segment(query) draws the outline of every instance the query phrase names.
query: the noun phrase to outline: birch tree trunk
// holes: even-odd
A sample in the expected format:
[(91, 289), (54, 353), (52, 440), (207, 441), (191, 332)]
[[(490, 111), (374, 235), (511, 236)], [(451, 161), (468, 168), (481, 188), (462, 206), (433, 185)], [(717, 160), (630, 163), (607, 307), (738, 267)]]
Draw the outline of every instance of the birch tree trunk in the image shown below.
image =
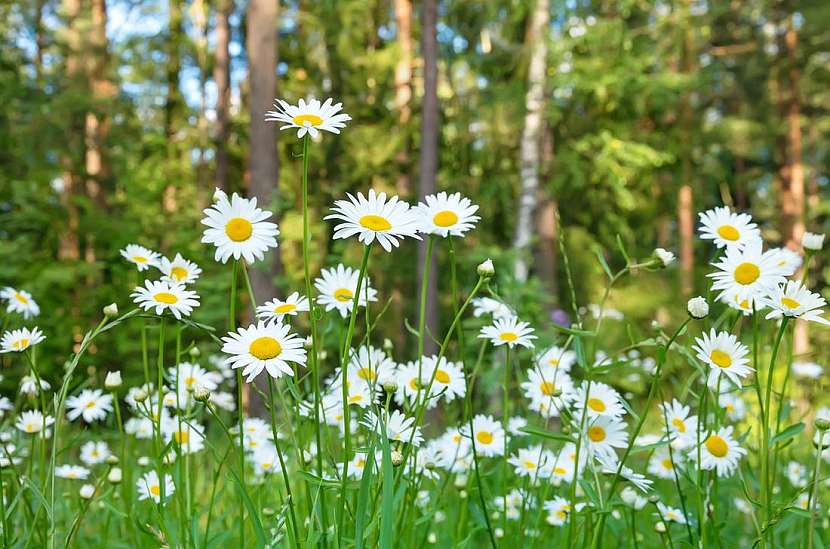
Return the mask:
[[(422, 53), (424, 62), (422, 114), (420, 162), (420, 172), (418, 192), (419, 200), (435, 192), (438, 162), (438, 122), (439, 110), (437, 94), (438, 69), (437, 64), (438, 53), (437, 34), (437, 9), (436, 0), (424, 0), (422, 7)], [(426, 299), (426, 312), (425, 316), (427, 333), (437, 337), (438, 318), (436, 262), (437, 264), (437, 245), (433, 253), (433, 260), (428, 279)], [(421, 241), (418, 247), (418, 280), (421, 281), (426, 253), (426, 241)], [(429, 355), (437, 351), (432, 337), (426, 337), (424, 341), (424, 352)]]
[[(681, 282), (681, 292), (684, 297), (690, 296), (694, 289), (694, 199), (692, 165), (692, 127), (694, 114), (692, 109), (690, 95), (687, 91), (682, 98), (680, 116), (681, 130), (684, 136), (684, 145), (681, 152), (681, 179), (677, 197), (677, 211), (679, 238), (679, 258)], [(694, 48), (692, 31), (689, 19), (689, 4), (688, 0), (684, 6), (682, 29), (682, 71), (688, 75), (694, 71)]]
[(526, 111), (520, 146), (520, 168), (521, 188), (518, 199), (518, 210), (513, 245), (516, 255), (514, 275), (519, 282), (526, 281), (529, 273), (528, 260), (534, 225), (534, 218), (538, 202), (538, 195), (543, 113), (547, 49), (547, 27), (549, 23), (549, 0), (537, 0), (531, 19), (527, 34), (526, 43), (530, 50), (530, 59), (527, 77), (527, 90), (525, 100)]

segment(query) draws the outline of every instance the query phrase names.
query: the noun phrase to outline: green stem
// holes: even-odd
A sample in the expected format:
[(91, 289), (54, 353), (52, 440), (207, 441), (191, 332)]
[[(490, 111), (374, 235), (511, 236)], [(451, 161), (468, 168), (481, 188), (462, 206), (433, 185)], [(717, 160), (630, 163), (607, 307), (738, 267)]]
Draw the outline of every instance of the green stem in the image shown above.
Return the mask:
[[(237, 412), (239, 455), (240, 483), (240, 500), (239, 507), (240, 511), (239, 530), (239, 534), (241, 546), (245, 547), (245, 516), (244, 493), (246, 489), (245, 484), (244, 420), (243, 401), (243, 381), (241, 369), (236, 369), (236, 376), (237, 400)], [(238, 268), (239, 260), (234, 260), (232, 270), (232, 276), (230, 292), (229, 313), (229, 331), (233, 332), (236, 328), (236, 313), (237, 291)]]
[(292, 528), (294, 534), (295, 546), (299, 549), (300, 545), (299, 540), (299, 534), (294, 505), (292, 492), (283, 454), (280, 447), (276, 425), (276, 416), (274, 399), (273, 380), (269, 374), (268, 379), (269, 399), (272, 431), (274, 442), (280, 464), (283, 480), (285, 484)]
[[(504, 449), (502, 463), (502, 485), (503, 507), (502, 527), (505, 537), (507, 534), (507, 485), (509, 450), (509, 385), (510, 379), (509, 375), (510, 361), (510, 345), (505, 345), (505, 361), (503, 385), (502, 424), (504, 435)], [(472, 432), (470, 436), (475, 436)]]
[(820, 472), (824, 440), (826, 436), (827, 431), (822, 429), (820, 431), (820, 439), (816, 451), (816, 458), (814, 472), (812, 482), (812, 489), (809, 494), (808, 501), (808, 508), (810, 512), (810, 519), (808, 535), (808, 542), (807, 549), (813, 549), (813, 542), (815, 526), (815, 520), (817, 515), (818, 499), (820, 485), (819, 484)]

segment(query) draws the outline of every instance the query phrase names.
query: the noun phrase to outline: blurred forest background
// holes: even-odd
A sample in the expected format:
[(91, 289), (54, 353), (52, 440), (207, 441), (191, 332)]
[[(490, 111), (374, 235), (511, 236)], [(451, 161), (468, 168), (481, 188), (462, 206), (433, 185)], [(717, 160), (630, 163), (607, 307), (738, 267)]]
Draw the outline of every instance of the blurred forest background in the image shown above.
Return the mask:
[[(359, 248), (331, 240), (331, 224), (320, 221), (336, 197), (374, 187), (413, 201), (436, 190), (460, 191), (481, 206), (482, 221), (461, 245), (464, 284), (473, 283), (476, 264), (489, 256), (496, 260), (499, 293), (541, 329), (572, 311), (557, 231), (563, 230), (579, 304), (595, 303), (606, 282), (596, 252), (613, 267), (623, 266), (617, 237), (634, 257), (647, 258), (657, 245), (678, 253), (678, 266), (659, 274), (643, 273), (624, 281), (610, 301), (644, 332), (653, 320), (684, 316), (686, 296), (705, 291), (705, 273), (713, 250), (696, 240), (697, 212), (722, 203), (753, 214), (768, 242), (797, 249), (802, 231), (827, 232), (830, 113), (830, 3), (823, 0), (788, 1), (502, 0), (28, 0), (0, 4), (0, 284), (30, 290), (43, 308), (37, 323), (49, 336), (44, 345), (63, 358), (111, 300), (127, 308), (129, 291), (140, 278), (117, 252), (128, 243), (140, 243), (172, 258), (177, 251), (206, 270), (196, 287), (203, 301), (193, 318), (223, 329), (231, 268), (214, 263), (212, 247), (200, 244), (202, 213), (216, 187), (254, 197), (276, 213), (282, 232), (280, 249), (252, 271), (259, 300), (302, 289), (299, 140), (262, 121), (274, 98), (333, 97), (353, 119), (341, 136), (326, 135), (312, 147), (311, 170), (315, 272), (343, 255), (356, 267)], [(418, 247), (411, 242), (392, 254), (374, 253), (370, 269), (382, 299), (394, 297), (379, 334), (411, 347), (402, 320), (416, 317)], [(138, 342), (122, 334), (120, 343), (92, 355), (92, 362), (120, 361)], [(431, 293), (448, 296), (447, 248), (443, 247)], [(819, 291), (826, 289), (830, 263), (820, 254), (810, 278)], [(448, 322), (440, 307), (432, 307), (430, 325)], [(809, 351), (803, 336), (798, 353)]]

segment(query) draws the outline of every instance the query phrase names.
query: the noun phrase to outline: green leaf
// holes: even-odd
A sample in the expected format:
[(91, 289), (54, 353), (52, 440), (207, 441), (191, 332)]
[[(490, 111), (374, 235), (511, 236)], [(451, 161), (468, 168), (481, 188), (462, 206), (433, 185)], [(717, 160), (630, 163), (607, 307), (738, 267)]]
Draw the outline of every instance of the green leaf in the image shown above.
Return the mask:
[(356, 549), (362, 549), (363, 545), (365, 525), (366, 523), (366, 511), (370, 498), (369, 491), (372, 481), (373, 476), (374, 454), (374, 441), (367, 452), (367, 460), (361, 480), (357, 503), (355, 533), (355, 545)]
[(769, 442), (769, 447), (773, 447), (777, 444), (787, 440), (794, 437), (799, 434), (805, 429), (805, 424), (802, 422), (800, 422), (795, 424), (791, 425), (773, 437)]
[(259, 516), (258, 511), (242, 483), (234, 471), (230, 470), (231, 478), (237, 486), (249, 515), (249, 519), (253, 525), (254, 531), (256, 538), (256, 547), (261, 548), (265, 546), (266, 542), (266, 538)]
[(571, 436), (561, 433), (548, 431), (530, 426), (525, 426), (519, 430), (529, 435), (549, 439), (575, 443), (575, 440)]
[(383, 478), (381, 502), (381, 525), (379, 545), (382, 549), (388, 549), (392, 547), (392, 536), (395, 517), (394, 512), (394, 478), (391, 460), (391, 451), (388, 439), (385, 437), (381, 437), (382, 445), (382, 468)]

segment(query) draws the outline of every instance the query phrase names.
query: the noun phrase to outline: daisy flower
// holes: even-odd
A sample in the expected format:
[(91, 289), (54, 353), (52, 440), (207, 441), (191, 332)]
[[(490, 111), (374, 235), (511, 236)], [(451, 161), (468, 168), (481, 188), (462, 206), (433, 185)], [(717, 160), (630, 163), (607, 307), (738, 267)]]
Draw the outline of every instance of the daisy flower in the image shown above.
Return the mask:
[(684, 405), (675, 398), (671, 403), (664, 402), (659, 405), (664, 416), (669, 432), (674, 434), (673, 445), (679, 449), (686, 448), (695, 442), (695, 437), (697, 426), (697, 416), (690, 416), (690, 407)]
[(466, 232), (473, 228), (476, 223), (480, 220), (479, 216), (474, 215), (479, 208), (467, 198), (461, 196), (459, 192), (449, 195), (445, 191), (432, 195), (428, 195), (416, 208), (419, 214), (421, 223), (421, 231), (427, 234), (435, 234), (445, 238), (451, 236), (463, 237)]
[(21, 352), (45, 340), (45, 337), (39, 328), (36, 327), (31, 330), (27, 328), (21, 328), (5, 332), (0, 340), (0, 353), (17, 352)]
[(274, 110), (265, 112), (265, 121), (282, 123), (280, 130), (294, 128), (298, 129), (297, 138), (303, 138), (307, 133), (312, 137), (317, 137), (321, 129), (338, 135), (342, 129), (351, 118), (348, 114), (340, 112), (342, 108), (342, 103), (333, 104), (333, 98), (328, 98), (322, 105), (319, 100), (311, 98), (307, 101), (301, 98), (296, 106), (292, 105), (281, 99), (275, 99)]
[(161, 255), (157, 252), (136, 244), (130, 244), (120, 251), (121, 256), (136, 266), (139, 272), (145, 271), (151, 266), (157, 266)]
[(14, 403), (8, 398), (4, 396), (0, 396), (0, 418), (4, 417), (6, 412), (14, 409)]
[(686, 524), (687, 520), (681, 510), (666, 505), (661, 502), (656, 503), (660, 517), (664, 521), (675, 522), (681, 524)]
[(207, 226), (200, 242), (216, 245), (215, 260), (226, 263), (231, 256), (236, 260), (243, 258), (249, 264), (262, 259), (267, 250), (278, 246), (276, 238), (279, 234), (277, 224), (265, 221), (273, 214), (257, 207), (257, 198), (245, 199), (234, 193), (229, 201), (226, 195), (220, 194), (217, 201), (209, 208), (204, 210), (205, 217), (201, 223)]
[(486, 315), (491, 315), (495, 318), (507, 318), (515, 316), (515, 313), (505, 304), (495, 299), (487, 297), (482, 297), (480, 298), (474, 298), (471, 303), (473, 307), (473, 315), (477, 318)]
[(807, 486), (808, 480), (808, 472), (807, 467), (795, 461), (791, 461), (787, 464), (786, 475), (789, 481), (794, 487), (803, 488)]
[(623, 502), (630, 506), (635, 510), (642, 510), (648, 502), (647, 498), (641, 495), (629, 486), (622, 489), (620, 496)]
[[(152, 499), (156, 504), (161, 503), (162, 488), (158, 473), (154, 469), (144, 474), (136, 483), (138, 494), (138, 500)], [(164, 495), (167, 500), (175, 491), (175, 486), (171, 475), (165, 473), (164, 478)]]
[[(521, 388), (525, 391), (525, 395), (531, 402), (530, 408), (535, 411), (539, 411), (539, 404), (544, 403), (546, 412), (553, 406), (553, 415), (558, 416), (560, 409), (567, 407), (568, 403), (575, 397), (573, 383), (569, 375), (557, 367), (546, 365), (541, 365), (528, 371), (528, 380), (521, 383)], [(557, 397), (556, 392), (562, 392)]]
[(612, 417), (606, 416), (601, 416), (585, 423), (585, 433), (584, 446), (589, 455), (599, 456), (603, 456), (609, 459), (617, 459), (613, 448), (626, 448), (629, 436), (626, 430), (624, 422)]
[(622, 398), (618, 392), (610, 386), (606, 384), (598, 382), (594, 382), (590, 386), (587, 396), (586, 391), (587, 383), (581, 386), (575, 399), (575, 405), (577, 409), (582, 410), (587, 403), (587, 418), (593, 418), (600, 417), (621, 418), (626, 412), (621, 403)]
[(250, 383), (264, 368), (274, 378), (278, 378), (285, 374), (290, 375), (295, 374), (289, 362), (304, 366), (306, 362), (306, 351), (303, 347), (303, 340), (295, 334), (290, 333), (290, 325), (271, 322), (266, 323), (260, 320), (257, 324), (230, 333), (222, 338), (223, 344), (222, 351), (230, 356), (224, 360), (233, 368), (244, 368), (242, 373), (247, 376), (246, 382)]
[(507, 318), (495, 318), (492, 325), (483, 327), (480, 332), (479, 338), (489, 339), (494, 346), (498, 346), (507, 344), (511, 349), (517, 345), (529, 348), (533, 348), (534, 345), (532, 341), (538, 336), (533, 335), (534, 329), (526, 322), (519, 321), (517, 317), (511, 317)]
[(799, 282), (790, 280), (785, 285), (777, 286), (767, 295), (761, 297), (761, 302), (771, 308), (771, 312), (766, 315), (766, 319), (779, 318), (783, 316), (830, 325), (830, 321), (822, 317), (823, 311), (822, 307), (826, 306), (826, 300), (818, 294), (811, 292)]
[[(674, 479), (674, 464), (672, 460), (672, 455), (664, 448), (653, 453), (648, 462), (647, 472), (661, 479)], [(677, 455), (673, 457), (677, 460)]]
[(718, 377), (722, 374), (726, 376), (734, 383), (740, 387), (742, 379), (754, 370), (748, 364), (750, 360), (746, 357), (749, 353), (748, 348), (739, 342), (736, 336), (725, 332), (716, 332), (714, 328), (695, 339), (696, 345), (691, 348), (697, 353), (697, 358), (711, 367), (708, 382), (711, 386), (716, 383)]
[(752, 314), (754, 309), (760, 309), (759, 300), (754, 297), (742, 297), (739, 291), (730, 296), (727, 292), (721, 292), (715, 299), (726, 304), (731, 308), (740, 311), (744, 317)]
[(461, 398), (465, 396), (466, 390), (466, 385), (462, 367), (459, 363), (450, 362), (445, 358), (434, 355), (430, 357), (423, 357), (421, 366), (422, 374), (422, 383), (425, 389), (431, 378), (433, 381), (431, 392), (435, 392), (440, 394), (446, 402), (450, 402), (456, 398)]
[[(178, 388), (179, 398), (183, 401), (187, 400), (190, 389), (200, 386), (209, 391), (214, 391), (222, 381), (222, 375), (217, 372), (208, 371), (197, 364), (187, 362), (183, 362), (175, 366), (168, 368), (168, 376)], [(180, 401), (180, 406), (185, 405)]]
[(75, 480), (84, 480), (88, 478), (90, 470), (80, 466), (66, 464), (66, 465), (57, 466), (54, 471), (55, 476), (61, 478)]
[(310, 309), (308, 298), (299, 294), (299, 292), (293, 292), (284, 301), (276, 298), (262, 305), (257, 307), (257, 317), (264, 320), (276, 320), (281, 321), (287, 316), (295, 316), (300, 312), (308, 312)]
[(727, 207), (717, 207), (707, 211), (699, 213), (701, 240), (712, 240), (718, 248), (731, 247), (743, 247), (747, 242), (760, 239), (760, 231), (749, 214), (741, 213), (734, 213)]
[(552, 500), (544, 501), (543, 507), (548, 513), (546, 519), (547, 523), (553, 526), (562, 526), (567, 522), (571, 509), (570, 501), (561, 496), (557, 496)]
[(252, 461), (254, 465), (254, 471), (256, 475), (268, 474), (281, 471), (279, 459), (275, 446), (273, 444), (269, 445), (266, 445), (254, 451), (252, 455)]
[(174, 284), (189, 284), (195, 282), (203, 270), (195, 263), (185, 259), (178, 252), (172, 261), (165, 257), (161, 257), (157, 266), (163, 275), (160, 280)]
[(439, 452), (442, 458), (439, 465), (449, 471), (455, 473), (461, 473), (468, 470), (472, 464), (472, 448), (470, 439), (464, 436), (457, 428), (451, 427), (439, 438), (431, 442)]
[(619, 468), (619, 477), (629, 482), (644, 493), (648, 491), (654, 482), (643, 475), (635, 472), (630, 468), (624, 465), (620, 468), (616, 455), (612, 454), (598, 454), (596, 457), (600, 464), (602, 473), (616, 475)]
[(8, 301), (7, 308), (7, 313), (19, 313), (23, 315), (24, 319), (28, 319), (39, 315), (40, 309), (38, 305), (29, 292), (22, 290), (17, 290), (11, 287), (5, 287), (0, 292), (0, 299), (5, 299)]
[(737, 467), (741, 457), (747, 453), (747, 450), (739, 446), (732, 436), (733, 426), (722, 427), (722, 428), (708, 436), (705, 441), (701, 444), (700, 465), (703, 470), (710, 470), (715, 469), (719, 477), (727, 477), (731, 475)]
[(67, 417), (71, 422), (81, 416), (86, 423), (92, 423), (97, 420), (104, 420), (107, 416), (108, 412), (112, 411), (112, 395), (106, 394), (101, 390), (95, 390), (85, 389), (77, 396), (71, 396), (66, 399)]
[[(373, 390), (380, 391), (384, 382), (396, 379), (396, 363), (380, 349), (370, 346), (363, 346), (356, 350), (351, 350), (346, 374), (348, 383), (367, 383)], [(342, 376), (338, 368), (335, 372), (332, 387), (339, 388), (342, 380)]]
[(508, 462), (514, 466), (515, 474), (521, 477), (530, 477), (534, 482), (536, 478), (546, 478), (549, 473), (549, 466), (554, 460), (554, 456), (550, 451), (545, 449), (540, 445), (536, 445), (529, 448), (519, 449), (516, 454), (512, 455), (508, 458)]
[(557, 346), (552, 346), (545, 351), (537, 360), (537, 364), (541, 367), (551, 366), (558, 369), (563, 372), (569, 372), (571, 368), (576, 361), (576, 353), (572, 351), (561, 348)]
[(721, 393), (718, 400), (720, 406), (723, 408), (726, 413), (726, 417), (732, 421), (740, 421), (745, 417), (746, 411), (746, 407), (744, 402), (739, 395), (732, 393)]
[(420, 446), (423, 441), (420, 428), (414, 425), (415, 421), (415, 417), (408, 417), (398, 410), (393, 410), (390, 415), (383, 411), (381, 412), (384, 420), (382, 423), (379, 418), (374, 412), (370, 410), (363, 419), (361, 423), (370, 430), (375, 431), (379, 434), (383, 434), (383, 423), (385, 423), (386, 436), (390, 440), (409, 443), (411, 441), (414, 446)]
[(333, 239), (344, 239), (356, 235), (361, 243), (369, 245), (376, 239), (387, 253), (399, 245), (399, 239), (410, 237), (420, 240), (418, 235), (419, 221), (415, 211), (405, 202), (394, 196), (387, 200), (386, 192), (377, 193), (371, 188), (366, 197), (358, 191), (357, 197), (347, 193), (348, 200), (336, 200), (332, 212), (323, 219), (343, 221), (334, 227)]
[(171, 418), (169, 421), (162, 425), (162, 432), (165, 442), (173, 442), (180, 451), (184, 454), (190, 454), (198, 452), (204, 448), (205, 428), (201, 425), (194, 421), (186, 422)]
[(769, 251), (777, 256), (777, 261), (776, 265), (783, 270), (785, 276), (791, 276), (801, 267), (803, 260), (800, 254), (786, 247), (774, 248)]
[(734, 247), (727, 248), (725, 257), (713, 266), (718, 270), (706, 276), (713, 279), (712, 290), (720, 290), (729, 299), (733, 298), (739, 303), (745, 299), (750, 300), (757, 298), (769, 292), (785, 281), (786, 270), (778, 265), (779, 259), (777, 253), (772, 251), (762, 252), (762, 240), (752, 240), (743, 247)]
[(41, 432), (45, 428), (51, 426), (54, 422), (54, 418), (48, 415), (44, 417), (40, 411), (36, 410), (22, 411), (18, 416), (15, 425), (17, 429), (25, 433), (32, 434)]
[(822, 366), (814, 362), (797, 361), (792, 363), (792, 371), (797, 377), (811, 379), (817, 379), (822, 376), (823, 370)]
[[(33, 396), (38, 394), (38, 387), (37, 378), (32, 375), (22, 376), (20, 383), (20, 392), (26, 395)], [(40, 381), (40, 389), (44, 391), (51, 389), (51, 385), (45, 380), (41, 378)]]
[[(495, 420), (492, 416), (480, 414), (473, 417), (473, 425), (472, 436), (474, 439), (476, 454), (487, 457), (500, 456), (504, 454), (505, 450), (505, 434), (501, 424)], [(470, 437), (469, 426), (465, 426), (462, 430), (464, 436)]]
[(555, 457), (552, 462), (548, 464), (547, 476), (550, 478), (552, 483), (557, 486), (563, 482), (572, 483), (575, 471), (575, 459), (571, 458), (571, 454), (561, 451)]
[[(315, 280), (315, 286), (318, 291), (317, 302), (325, 307), (325, 311), (337, 310), (343, 318), (347, 317), (351, 311), (355, 292), (357, 291), (357, 284), (359, 276), (359, 271), (340, 264), (333, 269), (321, 269), (321, 277)], [(366, 307), (367, 303), (377, 301), (377, 291), (370, 287), (369, 277), (364, 277), (357, 303), (359, 307)]]
[(168, 310), (175, 318), (180, 320), (184, 316), (189, 316), (195, 307), (199, 307), (199, 297), (196, 292), (188, 290), (182, 285), (161, 281), (154, 281), (146, 280), (145, 285), (136, 287), (131, 295), (135, 303), (145, 311), (155, 309), (155, 315), (161, 315)]
[(100, 441), (90, 441), (81, 446), (80, 452), (80, 458), (83, 463), (90, 466), (105, 462), (111, 454), (111, 452), (106, 442)]

